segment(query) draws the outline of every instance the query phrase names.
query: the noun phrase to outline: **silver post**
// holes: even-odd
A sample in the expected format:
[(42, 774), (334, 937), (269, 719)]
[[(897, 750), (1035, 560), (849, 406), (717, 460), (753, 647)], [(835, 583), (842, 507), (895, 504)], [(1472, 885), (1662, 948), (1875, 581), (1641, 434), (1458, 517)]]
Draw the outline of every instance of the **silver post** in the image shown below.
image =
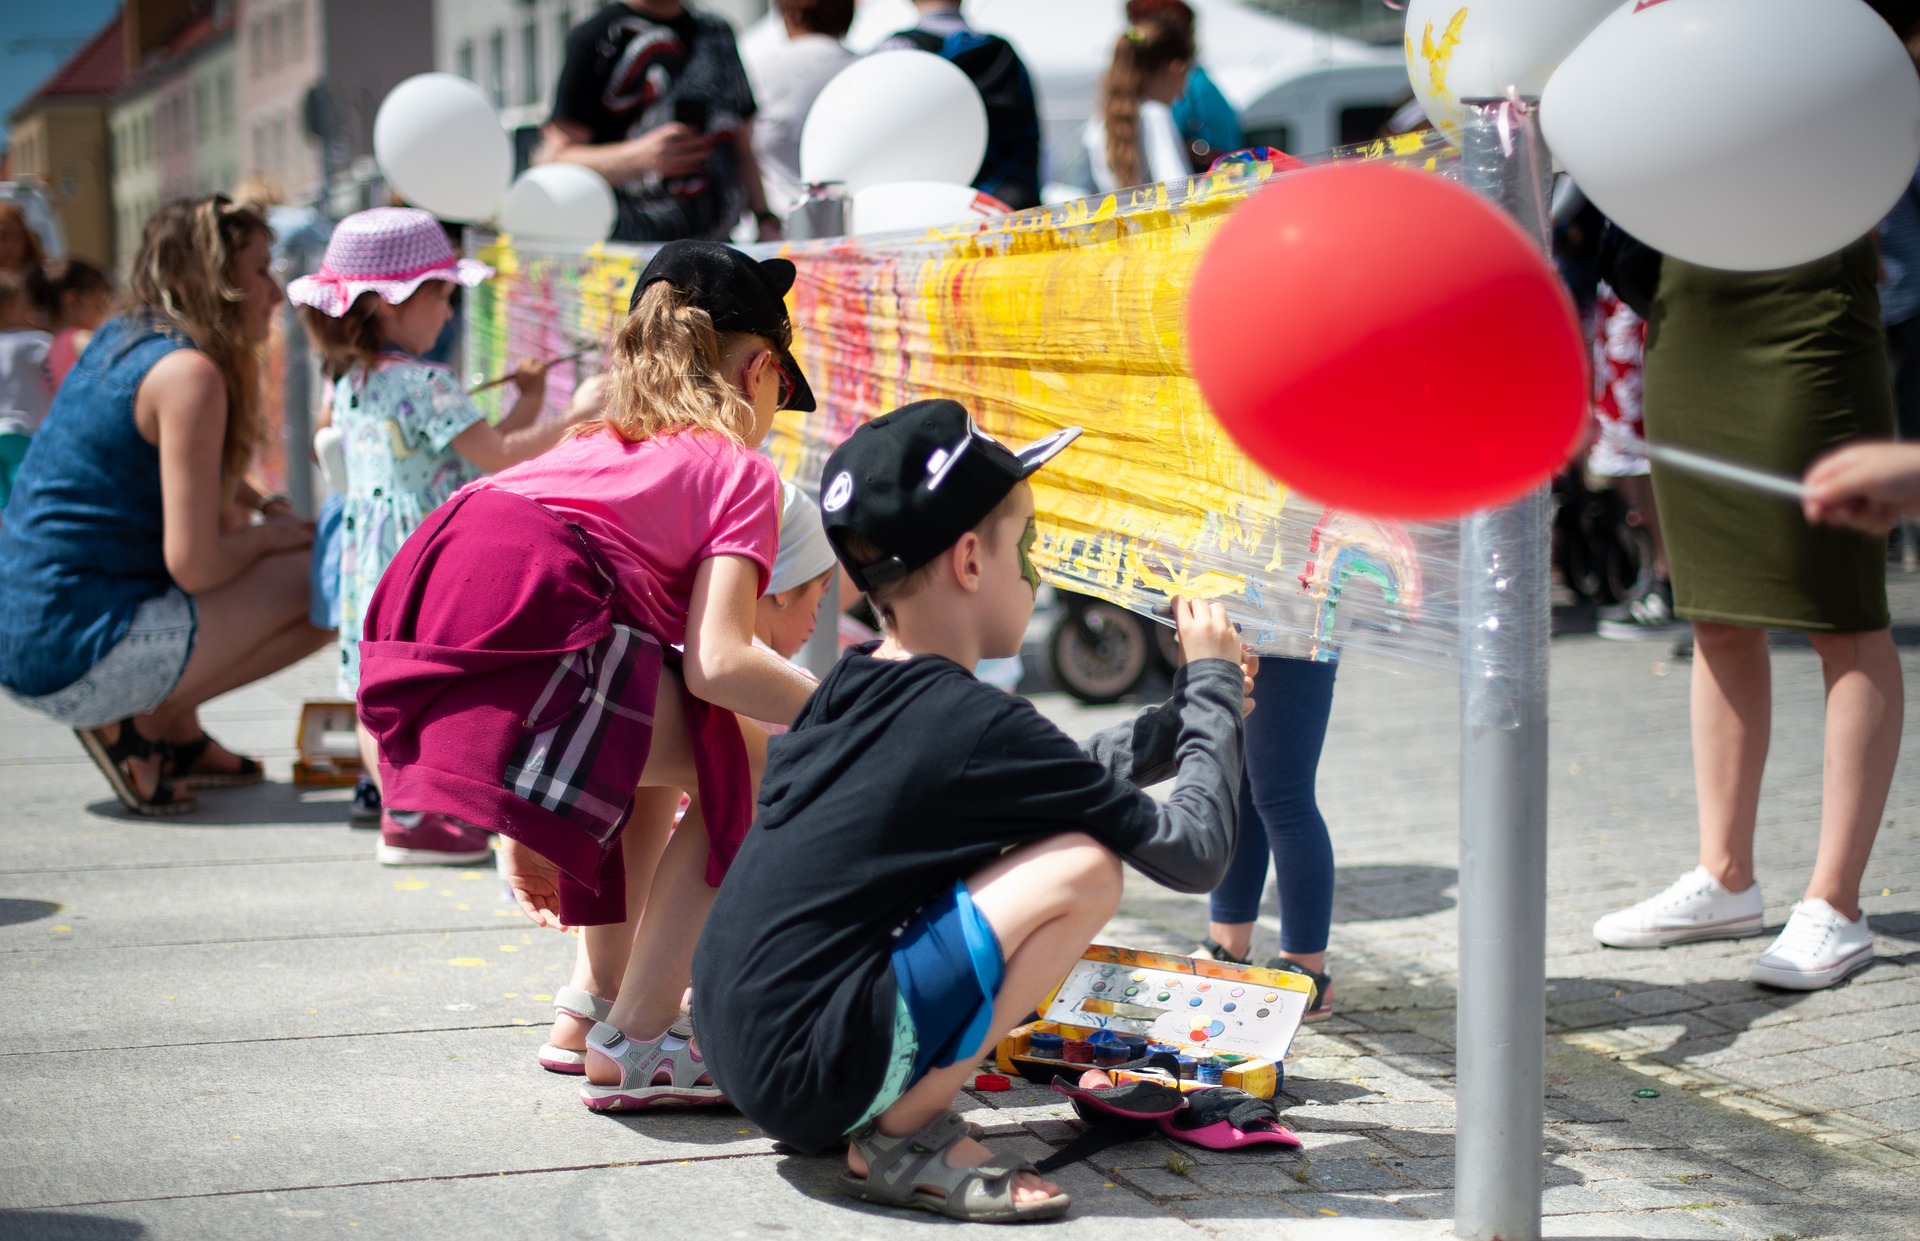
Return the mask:
[(294, 307), (289, 305), (283, 310), (283, 452), (286, 492), (293, 507), (303, 516), (312, 517), (317, 511), (311, 454), (313, 438), (311, 362), (307, 338)]
[[(850, 225), (850, 201), (841, 182), (809, 183), (803, 188), (801, 200), (787, 218), (785, 231), (789, 240), (804, 241), (846, 236)], [(800, 664), (817, 677), (824, 677), (839, 657), (838, 623), (841, 606), (839, 587), (841, 574), (836, 570), (821, 600), (814, 632), (800, 652)]]
[[(1461, 542), (1461, 736), (1456, 1204), (1455, 1235), (1475, 1241), (1536, 1241), (1541, 1235), (1544, 1086), (1547, 719), (1550, 561), (1548, 493), (1543, 488), (1506, 507), (1476, 514), (1464, 521)], [(1498, 123), (1499, 102), (1470, 102), (1462, 138), (1466, 185), (1514, 215), (1532, 235), (1543, 235), (1546, 165), (1530, 111), (1509, 107), (1505, 127)]]

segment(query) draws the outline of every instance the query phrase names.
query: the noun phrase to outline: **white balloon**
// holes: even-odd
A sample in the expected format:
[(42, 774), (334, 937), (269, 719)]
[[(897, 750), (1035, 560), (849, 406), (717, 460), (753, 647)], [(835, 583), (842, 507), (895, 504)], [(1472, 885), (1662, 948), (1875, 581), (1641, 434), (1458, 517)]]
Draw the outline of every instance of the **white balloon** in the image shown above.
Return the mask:
[(806, 182), (843, 182), (850, 193), (875, 184), (907, 181), (970, 182), (977, 175), (986, 150), (987, 128), (985, 107), (976, 88), (964, 72), (940, 56), (914, 49), (879, 52), (854, 62), (830, 80), (809, 109), (800, 143), (800, 171)]
[(512, 176), (513, 155), (511, 141), (490, 101), (475, 83), (452, 74), (435, 72), (409, 77), (395, 86), (382, 102), (374, 121), (373, 138), (375, 156), (390, 186), (409, 203), (450, 221), (483, 221), (493, 216)]
[(588, 245), (604, 241), (614, 226), (617, 205), (612, 187), (597, 173), (577, 163), (557, 162), (530, 167), (515, 180), (499, 210), (499, 227), (517, 238)]
[(1542, 125), (1551, 149), (1587, 196), (1621, 227), (1654, 248), (1694, 263), (1732, 270), (1768, 270), (1804, 263), (1836, 251), (1867, 233), (1896, 202), (1920, 161), (1920, 77), (1893, 30), (1861, 0), (1661, 0), (1619, 10), (1596, 29), (1553, 75), (1541, 99)]
[(1007, 214), (1007, 205), (969, 185), (929, 181), (910, 181), (867, 186), (852, 195), (852, 233), (863, 234), (920, 229), (949, 225)]
[(1457, 147), (1466, 115), (1461, 99), (1503, 97), (1511, 85), (1522, 97), (1536, 98), (1557, 66), (1623, 0), (1409, 0), (1406, 13), (1405, 46), (1412, 88), (1430, 122)]

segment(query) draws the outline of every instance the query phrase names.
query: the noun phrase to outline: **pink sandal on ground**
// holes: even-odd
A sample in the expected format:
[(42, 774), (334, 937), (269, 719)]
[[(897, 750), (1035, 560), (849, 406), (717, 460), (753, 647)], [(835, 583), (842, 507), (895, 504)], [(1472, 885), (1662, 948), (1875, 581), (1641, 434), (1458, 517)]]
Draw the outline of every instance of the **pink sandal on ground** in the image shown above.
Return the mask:
[[(556, 990), (553, 1006), (556, 1016), (564, 1015), (595, 1023), (605, 1022), (612, 1009), (612, 1002), (595, 996), (579, 988), (568, 986)], [(537, 1056), (540, 1066), (551, 1072), (568, 1075), (584, 1075), (586, 1050), (562, 1048), (549, 1041), (539, 1049)]]
[(662, 1107), (726, 1105), (727, 1100), (706, 1072), (702, 1058), (692, 1046), (693, 1032), (690, 1022), (677, 1021), (656, 1040), (643, 1041), (629, 1038), (615, 1027), (598, 1021), (588, 1034), (589, 1050), (602, 1053), (621, 1067), (621, 1081), (616, 1085), (584, 1084), (579, 1094), (584, 1105), (595, 1111), (643, 1110)]

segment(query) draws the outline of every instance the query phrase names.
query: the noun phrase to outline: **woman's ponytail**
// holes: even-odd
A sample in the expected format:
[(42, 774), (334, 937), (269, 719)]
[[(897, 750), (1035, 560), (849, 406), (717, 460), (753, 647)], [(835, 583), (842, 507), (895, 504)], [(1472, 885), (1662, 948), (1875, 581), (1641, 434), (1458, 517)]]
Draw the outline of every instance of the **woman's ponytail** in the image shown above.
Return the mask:
[(1106, 157), (1118, 188), (1142, 183), (1148, 178), (1139, 135), (1139, 106), (1147, 81), (1173, 63), (1194, 59), (1194, 45), (1190, 30), (1154, 16), (1129, 27), (1116, 42), (1110, 70), (1102, 84), (1102, 117), (1105, 129)]

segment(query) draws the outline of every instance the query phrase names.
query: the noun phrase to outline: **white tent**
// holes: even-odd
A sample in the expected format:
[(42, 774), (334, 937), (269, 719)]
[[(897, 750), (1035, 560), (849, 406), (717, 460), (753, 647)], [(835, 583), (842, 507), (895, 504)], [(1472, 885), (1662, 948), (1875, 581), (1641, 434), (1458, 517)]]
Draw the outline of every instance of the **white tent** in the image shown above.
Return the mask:
[[(1241, 112), (1251, 139), (1272, 141), (1285, 131), (1284, 145), (1298, 154), (1315, 153), (1339, 142), (1339, 110), (1352, 107), (1389, 108), (1410, 94), (1401, 50), (1377, 47), (1315, 29), (1230, 0), (1188, 0), (1196, 13), (1200, 60), (1228, 100)], [(1003, 36), (1016, 47), (1035, 79), (1052, 176), (1057, 176), (1079, 152), (1079, 131), (1093, 111), (1098, 84), (1125, 24), (1124, 0), (967, 0), (964, 11), (975, 28)], [(895, 32), (914, 25), (915, 9), (909, 0), (861, 0), (847, 44), (862, 53)], [(777, 13), (751, 25), (741, 36), (741, 50), (751, 76), (761, 55), (786, 38)]]

